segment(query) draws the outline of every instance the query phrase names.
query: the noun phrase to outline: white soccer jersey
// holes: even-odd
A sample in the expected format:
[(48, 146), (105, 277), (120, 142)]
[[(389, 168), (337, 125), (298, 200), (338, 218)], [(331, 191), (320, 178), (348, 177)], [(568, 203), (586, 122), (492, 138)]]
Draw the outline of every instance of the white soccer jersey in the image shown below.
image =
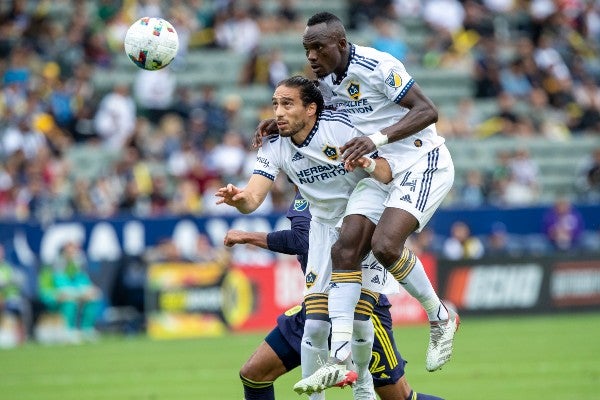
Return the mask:
[(346, 114), (326, 110), (322, 112), (311, 132), (302, 144), (297, 145), (288, 137), (281, 137), (265, 138), (262, 146), (258, 152), (253, 174), (259, 174), (273, 180), (282, 170), (298, 188), (303, 197), (310, 203), (312, 217), (327, 225), (334, 225), (344, 214), (348, 199), (357, 182), (368, 175), (362, 169), (358, 169), (353, 172), (347, 172), (344, 168), (339, 148), (358, 134)]
[[(360, 133), (367, 136), (395, 123), (407, 114), (408, 110), (398, 104), (415, 82), (401, 62), (389, 54), (367, 47), (350, 44), (349, 64), (345, 74), (339, 77), (331, 74), (319, 80), (319, 86), (327, 105), (347, 114)], [(414, 135), (379, 148), (379, 155), (387, 159), (394, 173), (411, 165), (430, 151), (444, 143), (444, 139), (438, 135), (433, 124)]]

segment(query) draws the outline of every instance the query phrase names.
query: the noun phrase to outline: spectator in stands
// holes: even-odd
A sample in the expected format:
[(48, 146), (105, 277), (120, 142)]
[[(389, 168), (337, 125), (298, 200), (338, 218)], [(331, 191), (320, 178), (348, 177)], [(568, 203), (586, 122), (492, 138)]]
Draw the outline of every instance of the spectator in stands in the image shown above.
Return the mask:
[(239, 54), (247, 54), (252, 51), (259, 45), (261, 34), (259, 24), (249, 16), (247, 8), (240, 4), (233, 3), (231, 7), (230, 13), (220, 13), (215, 23), (215, 33), (216, 43), (220, 48), (230, 49)]
[(513, 154), (504, 151), (498, 152), (498, 160), (496, 164), (495, 169), (492, 173), (492, 194), (490, 197), (491, 202), (496, 205), (505, 207), (516, 206), (525, 206), (533, 204), (539, 199), (540, 189), (538, 178), (538, 168), (526, 149), (519, 149)]
[(522, 253), (522, 246), (519, 245), (518, 240), (512, 239), (510, 234), (508, 233), (506, 225), (501, 222), (495, 222), (491, 228), (490, 234), (487, 236), (485, 244), (485, 255), (492, 257), (516, 256)]
[(502, 90), (501, 80), (500, 78), (501, 64), (498, 58), (498, 45), (494, 40), (487, 38), (482, 38), (474, 50), (474, 56), (473, 77), (475, 84), (475, 89), (474, 98), (492, 98), (498, 96)]
[(247, 152), (243, 137), (239, 132), (233, 131), (228, 131), (223, 137), (221, 143), (217, 145), (209, 155), (210, 159), (208, 162), (216, 168), (217, 173), (227, 181), (230, 181), (237, 178), (241, 173), (246, 157)]
[(26, 339), (28, 327), (31, 322), (31, 305), (25, 293), (26, 278), (20, 270), (6, 260), (4, 246), (0, 243), (0, 348), (13, 347)]
[(406, 64), (409, 52), (406, 43), (401, 38), (400, 32), (398, 32), (398, 25), (391, 18), (383, 16), (378, 16), (373, 20), (373, 24), (376, 34), (371, 44), (372, 47), (376, 49), (390, 54), (399, 60)]
[(218, 139), (227, 131), (229, 123), (227, 114), (223, 107), (219, 102), (216, 95), (216, 87), (209, 85), (207, 85), (202, 88), (201, 100), (191, 108), (198, 108), (204, 111), (208, 138)]
[(450, 235), (444, 242), (442, 252), (443, 257), (450, 260), (473, 259), (478, 259), (484, 256), (484, 250), (483, 242), (475, 236), (472, 236), (469, 226), (464, 221), (457, 221), (452, 224)]
[(466, 176), (464, 184), (460, 188), (460, 192), (458, 200), (460, 206), (471, 208), (474, 208), (482, 206), (486, 204), (486, 191), (484, 177), (482, 173), (478, 170), (471, 169), (466, 172)]
[(94, 125), (97, 133), (102, 139), (106, 147), (112, 149), (117, 150), (122, 149), (125, 144), (130, 140), (134, 132), (137, 108), (134, 100), (131, 96), (129, 86), (126, 84), (118, 83), (113, 86), (113, 90), (104, 96), (99, 105), (94, 118)]
[(533, 89), (533, 87), (525, 71), (525, 68), (523, 60), (519, 58), (515, 58), (509, 62), (508, 66), (502, 67), (500, 74), (501, 85), (504, 92), (518, 99), (527, 99), (530, 95)]
[(572, 98), (571, 92), (572, 90), (572, 79), (570, 71), (565, 61), (554, 45), (552, 37), (547, 33), (543, 33), (540, 37), (534, 52), (534, 59), (537, 66), (544, 76), (543, 86), (549, 97), (549, 101), (551, 105), (557, 108), (564, 107)]
[(427, 0), (424, 5), (422, 13), (423, 19), (434, 32), (432, 39), (436, 42), (434, 47), (440, 51), (445, 52), (451, 47), (453, 40), (453, 36), (462, 30), (465, 16), (464, 6), (457, 0)]
[(388, 0), (355, 0), (349, 2), (349, 22), (347, 28), (353, 30), (368, 29), (371, 23), (376, 17), (387, 16), (395, 16), (393, 4), (395, 2)]
[(556, 249), (562, 251), (578, 250), (584, 229), (584, 222), (581, 214), (566, 197), (562, 197), (556, 200), (552, 208), (546, 212), (543, 218), (543, 231), (554, 247)]
[(85, 257), (76, 241), (70, 241), (63, 245), (57, 258), (47, 271), (44, 279), (40, 279), (40, 298), (46, 310), (60, 313), (66, 325), (67, 330), (65, 339), (69, 342), (76, 343), (82, 340), (94, 340), (97, 334), (95, 327), (101, 304), (102, 295), (101, 291), (91, 280), (88, 274)]
[(539, 169), (537, 165), (526, 148), (521, 148), (514, 151), (514, 156), (510, 159), (509, 163), (511, 174), (517, 182), (527, 187), (529, 187), (532, 192), (539, 192)]
[(600, 148), (596, 148), (589, 156), (585, 157), (578, 168), (576, 180), (576, 187), (579, 193), (580, 199), (586, 202), (596, 204), (600, 203)]
[(574, 85), (573, 93), (576, 106), (576, 111), (570, 113), (577, 115), (570, 121), (570, 127), (573, 131), (582, 132), (588, 132), (593, 133), (600, 132), (600, 87), (592, 76), (587, 75), (583, 77), (582, 81), (578, 82)]
[(175, 215), (197, 215), (201, 213), (203, 204), (202, 198), (198, 188), (200, 187), (191, 179), (187, 178), (181, 178), (177, 181), (174, 194), (169, 204), (170, 211)]
[(136, 110), (136, 114), (145, 116), (154, 124), (158, 124), (161, 118), (172, 110), (174, 104), (175, 92), (177, 83), (174, 75), (170, 68), (165, 68), (155, 71), (139, 70), (136, 74), (133, 89), (133, 96), (139, 108)]

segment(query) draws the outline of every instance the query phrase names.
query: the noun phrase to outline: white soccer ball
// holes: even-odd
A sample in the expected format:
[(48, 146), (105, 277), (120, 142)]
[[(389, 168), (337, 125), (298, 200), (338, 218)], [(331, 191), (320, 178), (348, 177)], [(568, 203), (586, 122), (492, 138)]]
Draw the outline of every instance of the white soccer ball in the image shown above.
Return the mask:
[(125, 36), (124, 45), (125, 52), (129, 59), (137, 66), (146, 70), (158, 70), (163, 68), (170, 64), (177, 54), (179, 43), (177, 33), (172, 24), (163, 19), (154, 17), (143, 17), (132, 24), (129, 28)]

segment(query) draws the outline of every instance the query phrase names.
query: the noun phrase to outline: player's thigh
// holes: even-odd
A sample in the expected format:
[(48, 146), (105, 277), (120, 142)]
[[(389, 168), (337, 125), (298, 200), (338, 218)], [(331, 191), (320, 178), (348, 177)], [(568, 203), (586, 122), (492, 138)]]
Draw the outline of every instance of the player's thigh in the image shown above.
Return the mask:
[(316, 293), (328, 293), (331, 276), (332, 267), (331, 256), (331, 249), (333, 245), (337, 240), (339, 236), (339, 231), (335, 227), (320, 222), (313, 219), (311, 222), (309, 236), (309, 249), (307, 257), (307, 267), (305, 273), (305, 285), (304, 296)]
[(373, 313), (372, 317), (375, 333), (373, 348), (373, 354), (370, 367), (371, 374), (372, 374), (375, 387), (381, 387), (394, 384), (404, 376), (405, 370), (404, 370), (406, 362), (397, 349), (392, 330), (392, 320), (388, 307), (376, 306)]
[(418, 220), (408, 211), (397, 208), (388, 207), (384, 211), (381, 219), (374, 230), (371, 243), (374, 253), (379, 257), (378, 253), (393, 250), (397, 252), (401, 252), (406, 240), (418, 227)]
[[(416, 231), (421, 231), (425, 226), (443, 201), (453, 185), (454, 177), (454, 168), (452, 160), (446, 146), (442, 145), (430, 152), (414, 164), (395, 176), (388, 195), (384, 203), (385, 207), (404, 211), (412, 215), (417, 222)], [(384, 212), (381, 218), (386, 227), (386, 232), (393, 231), (392, 221), (388, 220), (389, 215)], [(396, 222), (401, 222), (404, 218), (399, 214)]]
[(366, 257), (370, 250), (372, 234), (375, 228), (375, 224), (365, 216), (357, 214), (351, 214), (344, 217), (339, 233), (339, 238), (333, 246), (331, 250), (332, 264), (333, 270), (351, 270), (358, 269), (362, 260)]
[(357, 185), (351, 194), (346, 209), (345, 216), (354, 214), (358, 215), (362, 215), (369, 219), (373, 224), (377, 224), (380, 219), (385, 207), (384, 203), (388, 197), (391, 186), (381, 183), (372, 178), (363, 178)]

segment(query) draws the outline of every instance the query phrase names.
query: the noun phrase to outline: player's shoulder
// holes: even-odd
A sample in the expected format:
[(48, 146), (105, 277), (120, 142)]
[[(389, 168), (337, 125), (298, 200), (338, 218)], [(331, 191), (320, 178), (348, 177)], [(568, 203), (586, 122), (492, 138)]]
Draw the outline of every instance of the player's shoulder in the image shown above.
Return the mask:
[(380, 68), (385, 65), (394, 64), (403, 65), (401, 61), (397, 59), (390, 54), (376, 49), (372, 47), (354, 45), (354, 56), (352, 60), (352, 64), (363, 69), (370, 71), (374, 71), (378, 68)]
[(354, 127), (347, 113), (343, 112), (332, 110), (327, 109), (322, 111), (319, 117), (319, 127), (326, 127), (338, 125), (343, 125), (352, 128)]
[(262, 142), (261, 151), (267, 154), (272, 153), (276, 154), (281, 151), (279, 150), (286, 145), (284, 138), (277, 134), (273, 134), (262, 138)]

